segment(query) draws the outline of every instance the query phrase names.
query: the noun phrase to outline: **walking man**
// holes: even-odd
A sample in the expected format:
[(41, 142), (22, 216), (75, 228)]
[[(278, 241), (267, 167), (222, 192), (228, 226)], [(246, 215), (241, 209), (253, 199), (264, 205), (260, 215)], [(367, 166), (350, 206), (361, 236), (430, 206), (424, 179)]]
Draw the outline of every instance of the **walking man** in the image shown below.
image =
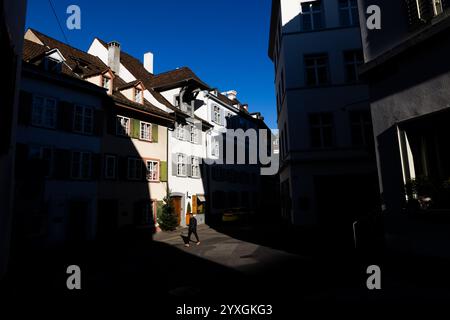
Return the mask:
[(189, 223), (188, 236), (188, 240), (185, 246), (188, 247), (190, 246), (191, 236), (193, 233), (196, 239), (197, 240), (196, 245), (199, 245), (200, 243), (199, 238), (197, 232), (197, 221), (195, 217), (194, 217), (192, 213), (189, 213)]

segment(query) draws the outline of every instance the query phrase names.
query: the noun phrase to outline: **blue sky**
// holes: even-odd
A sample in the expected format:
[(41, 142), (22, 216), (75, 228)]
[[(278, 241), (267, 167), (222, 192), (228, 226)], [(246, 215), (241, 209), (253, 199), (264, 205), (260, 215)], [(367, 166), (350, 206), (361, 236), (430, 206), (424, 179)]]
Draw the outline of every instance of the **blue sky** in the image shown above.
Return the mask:
[[(152, 51), (155, 56), (155, 74), (183, 66), (189, 66), (201, 78), (210, 85), (223, 91), (234, 89), (238, 91), (238, 98), (243, 102), (249, 103), (250, 112), (261, 111), (269, 127), (276, 128), (276, 106), (273, 79), (273, 65), (267, 55), (271, 0), (163, 0), (131, 0), (125, 1), (107, 0), (53, 0), (56, 11), (70, 44), (83, 50), (87, 50), (93, 38), (97, 36), (106, 41), (115, 40), (120, 42), (123, 50), (142, 60), (143, 52)], [(55, 18), (48, 0), (28, 0), (27, 25), (64, 42), (64, 38)], [(66, 28), (66, 8), (73, 3), (81, 7), (81, 30), (70, 30)]]

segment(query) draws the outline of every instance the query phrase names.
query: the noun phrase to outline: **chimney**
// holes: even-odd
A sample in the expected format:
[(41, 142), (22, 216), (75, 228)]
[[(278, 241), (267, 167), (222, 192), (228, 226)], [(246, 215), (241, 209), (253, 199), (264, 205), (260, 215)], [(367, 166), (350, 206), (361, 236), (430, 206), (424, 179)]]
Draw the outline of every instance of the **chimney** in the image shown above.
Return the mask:
[(152, 52), (148, 52), (144, 54), (144, 67), (149, 73), (153, 74), (154, 72), (154, 56)]
[(114, 72), (118, 74), (120, 70), (120, 43), (116, 41), (111, 41), (113, 42), (108, 43), (108, 65), (112, 70)]
[(232, 101), (236, 100), (237, 95), (237, 91), (233, 90), (230, 90), (224, 93), (224, 95), (226, 95), (228, 99), (232, 100)]

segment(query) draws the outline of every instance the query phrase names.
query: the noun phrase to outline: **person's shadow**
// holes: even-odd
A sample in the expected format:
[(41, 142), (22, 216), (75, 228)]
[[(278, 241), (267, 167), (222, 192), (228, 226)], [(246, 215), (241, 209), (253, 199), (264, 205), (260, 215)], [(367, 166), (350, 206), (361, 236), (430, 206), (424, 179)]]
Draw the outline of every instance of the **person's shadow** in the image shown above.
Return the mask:
[(180, 234), (182, 235), (180, 235), (185, 245), (190, 243), (189, 237), (186, 235)]

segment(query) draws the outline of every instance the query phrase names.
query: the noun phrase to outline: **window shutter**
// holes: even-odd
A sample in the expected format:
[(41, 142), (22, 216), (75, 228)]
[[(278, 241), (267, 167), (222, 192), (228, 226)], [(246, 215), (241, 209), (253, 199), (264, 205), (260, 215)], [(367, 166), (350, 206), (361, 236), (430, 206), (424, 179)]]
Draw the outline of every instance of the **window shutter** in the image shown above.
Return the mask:
[(183, 173), (182, 171), (183, 176), (187, 176), (188, 174), (187, 169), (189, 165), (189, 161), (190, 163), (188, 156), (187, 158), (185, 154), (184, 156), (184, 164), (185, 164), (183, 168)]
[(190, 127), (188, 125), (184, 125), (186, 126), (183, 126), (183, 134), (184, 132), (183, 136), (185, 141), (190, 141)]
[(128, 162), (128, 158), (123, 156), (119, 157), (118, 156), (117, 163), (118, 171), (118, 175), (119, 179), (124, 180), (128, 179), (127, 178)]
[(111, 112), (107, 112), (106, 115), (107, 129), (107, 133), (111, 135), (116, 135), (117, 118), (116, 115)]
[(174, 129), (172, 133), (172, 136), (177, 139), (178, 139), (178, 132), (179, 128), (177, 123), (175, 123)]
[(211, 117), (210, 122), (213, 122), (214, 120), (214, 107), (215, 106), (211, 105)]
[(224, 123), (224, 113), (223, 109), (220, 109), (220, 123), (223, 127)]
[(57, 107), (57, 127), (58, 129), (70, 132), (73, 130), (74, 105), (72, 103), (65, 101), (60, 101)]
[(168, 174), (167, 169), (168, 171), (167, 162), (165, 161), (160, 161), (159, 173), (160, 177), (160, 181), (163, 182), (167, 182), (168, 180)]
[(33, 98), (32, 94), (28, 92), (22, 91), (20, 91), (19, 105), (18, 122), (19, 124), (28, 125), (31, 123), (31, 117)]
[(136, 119), (131, 119), (131, 129), (130, 127), (131, 133), (131, 137), (137, 139), (141, 138), (140, 137), (140, 121)]
[(58, 179), (67, 179), (70, 177), (71, 173), (71, 166), (72, 164), (71, 153), (69, 150), (59, 149), (55, 149), (54, 152), (54, 177)]
[(177, 176), (177, 165), (178, 157), (178, 153), (174, 153), (173, 155), (172, 153), (172, 176)]
[(187, 172), (186, 175), (190, 177), (192, 176), (192, 159), (191, 157), (187, 157), (186, 162), (186, 168)]
[(97, 180), (100, 179), (102, 170), (102, 158), (101, 154), (92, 154), (91, 156), (92, 174), (92, 178), (93, 180)]
[(95, 135), (99, 136), (103, 136), (104, 126), (104, 112), (101, 110), (95, 110), (94, 113), (94, 119), (93, 124), (94, 126), (93, 131)]
[(154, 124), (151, 125), (152, 135), (152, 142), (153, 142), (157, 143), (158, 141), (158, 125)]
[(28, 145), (19, 143), (16, 144), (15, 157), (15, 173), (17, 178), (26, 178), (25, 170), (28, 166)]
[(196, 127), (196, 135), (197, 139), (196, 143), (201, 145), (203, 141), (202, 140), (202, 123), (197, 123), (195, 127)]

